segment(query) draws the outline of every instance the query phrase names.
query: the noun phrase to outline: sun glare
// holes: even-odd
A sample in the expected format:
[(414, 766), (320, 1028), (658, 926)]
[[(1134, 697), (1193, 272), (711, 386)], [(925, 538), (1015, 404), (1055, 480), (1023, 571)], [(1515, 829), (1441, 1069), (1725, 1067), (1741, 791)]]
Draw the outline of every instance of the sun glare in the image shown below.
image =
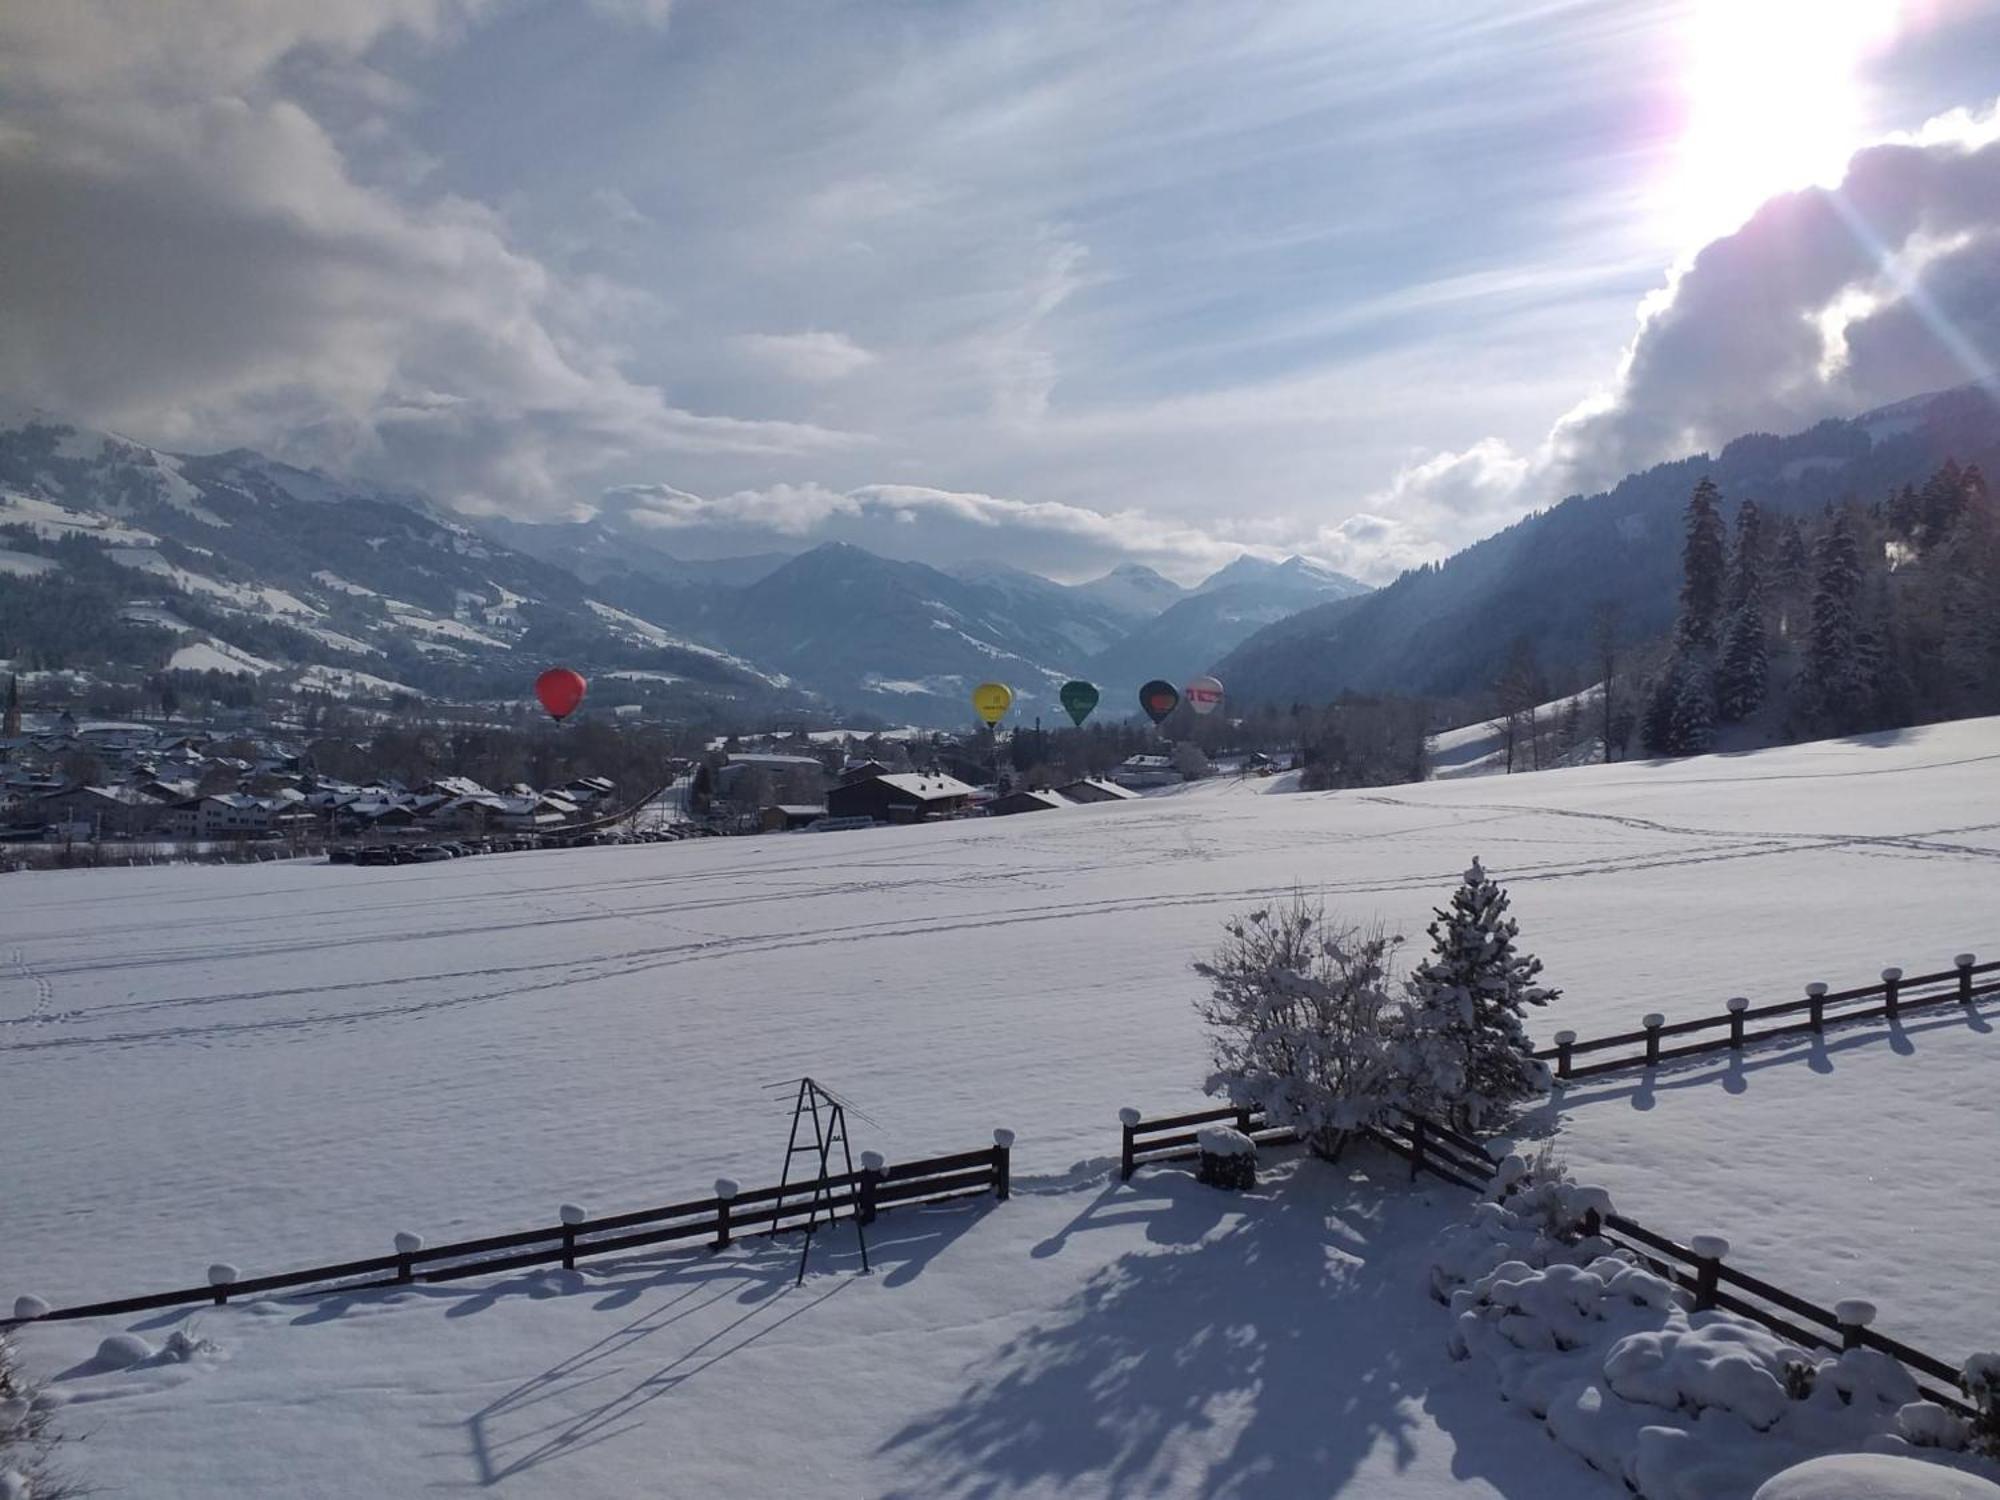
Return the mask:
[(1896, 33), (1899, 0), (1700, 0), (1693, 18), (1686, 95), (1688, 107), (1673, 208), (1676, 231), (1698, 244), (1739, 227), (1764, 200), (1780, 192), (1837, 182), (1849, 156), (1862, 142), (1866, 120), (1859, 65)]

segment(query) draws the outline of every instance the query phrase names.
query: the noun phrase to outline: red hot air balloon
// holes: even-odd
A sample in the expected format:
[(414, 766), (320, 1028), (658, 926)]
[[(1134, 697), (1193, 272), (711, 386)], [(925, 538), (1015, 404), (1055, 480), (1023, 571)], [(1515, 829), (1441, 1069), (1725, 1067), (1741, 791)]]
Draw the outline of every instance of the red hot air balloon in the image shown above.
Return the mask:
[(535, 684), (535, 693), (541, 704), (552, 717), (559, 722), (575, 711), (582, 701), (587, 690), (587, 680), (574, 670), (566, 668), (553, 668), (540, 675)]

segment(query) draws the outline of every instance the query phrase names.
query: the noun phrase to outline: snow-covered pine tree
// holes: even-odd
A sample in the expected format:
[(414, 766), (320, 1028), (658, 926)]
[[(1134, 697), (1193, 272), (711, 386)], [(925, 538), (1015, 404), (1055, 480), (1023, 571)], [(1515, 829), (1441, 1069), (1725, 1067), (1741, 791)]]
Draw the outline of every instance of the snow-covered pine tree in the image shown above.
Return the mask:
[(1387, 965), (1401, 939), (1330, 924), (1323, 909), (1296, 893), (1285, 907), (1261, 908), (1230, 920), (1222, 947), (1193, 968), (1211, 987), (1196, 1008), (1209, 1030), (1214, 1069), (1204, 1088), (1243, 1108), (1261, 1108), (1273, 1124), (1293, 1126), (1315, 1153), (1332, 1158), (1350, 1134), (1378, 1122), (1396, 1099), (1388, 1032), (1395, 1005), (1388, 991)]
[(1508, 914), (1509, 897), (1475, 859), (1446, 909), (1439, 909), (1428, 930), (1433, 951), (1409, 976), (1397, 1055), (1407, 1101), (1413, 1110), (1444, 1117), (1462, 1129), (1476, 1129), (1506, 1105), (1546, 1091), (1549, 1069), (1535, 1057), (1522, 1021), (1526, 1007), (1547, 1004), (1561, 993), (1538, 983), (1541, 960), (1517, 948), (1518, 922)]
[(1676, 679), (1676, 692), (1670, 712), (1668, 735), (1672, 755), (1693, 755), (1705, 753), (1712, 748), (1718, 713), (1714, 675), (1697, 659), (1683, 663)]
[(1723, 722), (1739, 722), (1757, 709), (1764, 699), (1768, 673), (1763, 606), (1764, 547), (1761, 514), (1753, 500), (1745, 500), (1738, 512), (1726, 592), (1727, 611), (1714, 683), (1716, 716)]
[(1781, 640), (1789, 640), (1800, 633), (1809, 596), (1812, 571), (1810, 555), (1805, 542), (1803, 530), (1796, 516), (1784, 515), (1779, 523), (1769, 595), (1773, 609), (1775, 630)]

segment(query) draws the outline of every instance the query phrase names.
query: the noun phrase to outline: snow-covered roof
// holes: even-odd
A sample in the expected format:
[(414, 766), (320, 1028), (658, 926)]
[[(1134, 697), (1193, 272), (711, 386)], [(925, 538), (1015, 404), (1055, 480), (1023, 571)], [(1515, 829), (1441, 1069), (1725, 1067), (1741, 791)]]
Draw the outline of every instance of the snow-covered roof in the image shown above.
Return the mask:
[(1115, 783), (1101, 778), (1085, 777), (1064, 785), (1056, 790), (1067, 794), (1074, 788), (1089, 788), (1102, 795), (1105, 800), (1138, 800), (1139, 794)]
[(891, 773), (869, 778), (923, 801), (968, 798), (974, 794), (976, 788), (953, 777), (940, 774), (908, 773)]

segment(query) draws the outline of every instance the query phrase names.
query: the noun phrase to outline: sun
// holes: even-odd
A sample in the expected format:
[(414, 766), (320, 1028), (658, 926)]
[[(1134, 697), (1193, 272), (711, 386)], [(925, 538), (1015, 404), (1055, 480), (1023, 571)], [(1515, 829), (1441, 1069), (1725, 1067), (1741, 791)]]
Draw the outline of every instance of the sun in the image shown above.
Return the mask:
[(1763, 201), (1777, 193), (1837, 182), (1851, 153), (1865, 140), (1866, 100), (1860, 77), (1862, 61), (1893, 38), (1899, 21), (1899, 0), (1698, 0), (1691, 19), (1685, 89), (1688, 116), (1680, 141), (1672, 209), (1675, 231), (1697, 245), (1739, 227)]

